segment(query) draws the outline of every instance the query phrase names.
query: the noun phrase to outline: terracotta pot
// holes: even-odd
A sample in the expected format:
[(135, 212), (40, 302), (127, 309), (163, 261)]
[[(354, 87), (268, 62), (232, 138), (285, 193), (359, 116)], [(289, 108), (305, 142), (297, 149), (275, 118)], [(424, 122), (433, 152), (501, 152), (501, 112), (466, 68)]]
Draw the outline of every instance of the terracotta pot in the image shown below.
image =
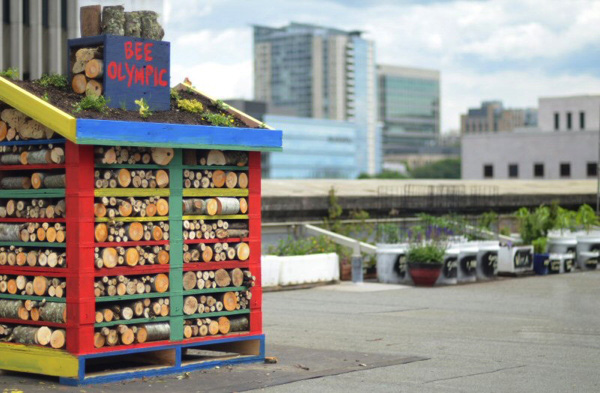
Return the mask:
[(408, 268), (411, 276), (416, 286), (423, 286), (432, 287), (437, 280), (440, 274), (443, 264), (426, 264), (414, 263), (408, 262)]

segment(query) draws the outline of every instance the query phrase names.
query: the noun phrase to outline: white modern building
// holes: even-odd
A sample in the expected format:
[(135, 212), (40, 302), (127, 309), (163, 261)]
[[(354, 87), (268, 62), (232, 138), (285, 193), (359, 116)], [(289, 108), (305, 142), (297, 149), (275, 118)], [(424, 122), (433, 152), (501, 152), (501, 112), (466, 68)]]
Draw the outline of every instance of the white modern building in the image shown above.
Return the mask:
[(567, 97), (539, 98), (538, 128), (529, 128), (511, 132), (463, 134), (461, 144), (462, 178), (471, 180), (494, 179), (595, 179), (598, 174), (600, 119), (600, 95), (584, 95)]

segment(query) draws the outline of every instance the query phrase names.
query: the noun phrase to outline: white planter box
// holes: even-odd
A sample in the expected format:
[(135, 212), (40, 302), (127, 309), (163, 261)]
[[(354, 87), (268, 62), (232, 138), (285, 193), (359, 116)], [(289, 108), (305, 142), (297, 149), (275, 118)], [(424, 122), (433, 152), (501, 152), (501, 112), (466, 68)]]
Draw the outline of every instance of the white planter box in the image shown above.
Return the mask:
[(339, 281), (340, 278), (338, 254), (332, 253), (327, 254), (315, 254), (300, 256), (290, 256), (286, 257), (272, 256), (262, 256), (262, 287), (275, 286), (282, 286), (306, 284), (324, 282)]

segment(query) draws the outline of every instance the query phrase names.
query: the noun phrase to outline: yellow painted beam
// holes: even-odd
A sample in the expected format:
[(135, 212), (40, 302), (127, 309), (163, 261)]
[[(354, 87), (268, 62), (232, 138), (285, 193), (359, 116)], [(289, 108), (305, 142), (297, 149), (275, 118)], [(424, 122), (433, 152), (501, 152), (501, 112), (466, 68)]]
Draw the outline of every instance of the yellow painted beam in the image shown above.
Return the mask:
[(95, 189), (94, 193), (96, 197), (109, 196), (116, 196), (114, 197), (123, 196), (131, 197), (160, 196), (170, 196), (170, 189), (166, 188), (159, 189), (149, 188), (105, 188), (103, 189)]
[(65, 351), (41, 347), (16, 344), (0, 343), (0, 370), (5, 370), (40, 374), (52, 376), (67, 377), (75, 378), (78, 376), (79, 364), (78, 358)]
[(234, 197), (232, 196), (244, 197), (249, 195), (248, 189), (234, 189), (212, 188), (205, 189), (183, 189), (182, 193), (184, 197), (189, 197), (212, 196), (227, 196)]
[(76, 119), (72, 116), (51, 105), (45, 101), (32, 94), (6, 79), (0, 76), (0, 100), (39, 122), (71, 141), (76, 143)]

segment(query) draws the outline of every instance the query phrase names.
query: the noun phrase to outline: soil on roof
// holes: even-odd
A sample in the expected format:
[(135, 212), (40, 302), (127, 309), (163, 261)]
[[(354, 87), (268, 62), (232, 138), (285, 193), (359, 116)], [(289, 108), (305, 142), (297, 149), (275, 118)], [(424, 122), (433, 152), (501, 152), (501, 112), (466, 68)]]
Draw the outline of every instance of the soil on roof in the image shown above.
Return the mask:
[[(130, 121), (143, 121), (159, 123), (189, 124), (206, 125), (213, 125), (209, 121), (205, 120), (202, 115), (179, 110), (175, 99), (171, 98), (171, 109), (168, 111), (154, 111), (152, 115), (146, 119), (142, 118), (137, 111), (129, 111), (117, 108), (106, 108), (105, 112), (101, 112), (90, 110), (86, 110), (78, 112), (74, 112), (74, 105), (81, 101), (83, 95), (76, 94), (69, 88), (62, 89), (54, 87), (43, 87), (34, 81), (11, 81), (20, 87), (41, 98), (47, 94), (48, 102), (52, 105), (65, 112), (70, 114), (76, 118)], [(194, 99), (200, 101), (206, 111), (226, 115), (231, 115), (227, 112), (219, 109), (215, 103), (208, 99), (191, 91), (182, 90), (178, 92), (181, 99)], [(236, 127), (251, 128), (235, 116), (233, 116), (234, 120), (231, 127)]]

